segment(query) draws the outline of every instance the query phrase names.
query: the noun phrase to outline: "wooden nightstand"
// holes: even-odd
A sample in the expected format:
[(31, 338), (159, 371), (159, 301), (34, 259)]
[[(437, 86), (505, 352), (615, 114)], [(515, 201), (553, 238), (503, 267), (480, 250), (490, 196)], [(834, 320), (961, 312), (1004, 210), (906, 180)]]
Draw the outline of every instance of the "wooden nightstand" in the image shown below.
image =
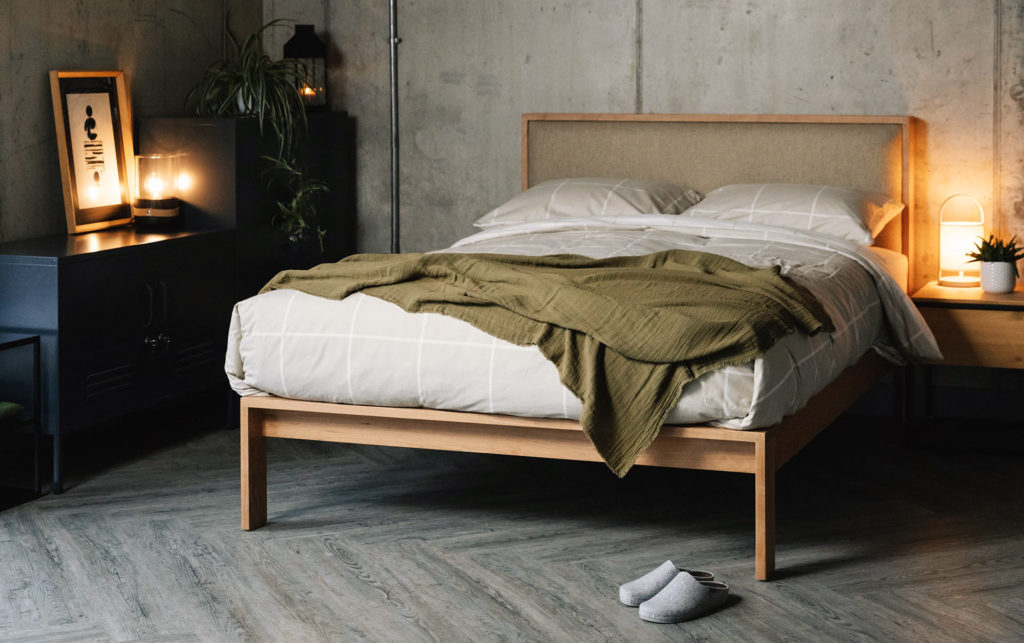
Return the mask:
[(912, 298), (934, 334), (945, 359), (936, 364), (1024, 369), (1024, 288), (1019, 281), (1014, 293), (992, 294), (983, 292), (981, 288), (955, 288), (939, 286), (936, 282), (931, 282), (913, 294)]

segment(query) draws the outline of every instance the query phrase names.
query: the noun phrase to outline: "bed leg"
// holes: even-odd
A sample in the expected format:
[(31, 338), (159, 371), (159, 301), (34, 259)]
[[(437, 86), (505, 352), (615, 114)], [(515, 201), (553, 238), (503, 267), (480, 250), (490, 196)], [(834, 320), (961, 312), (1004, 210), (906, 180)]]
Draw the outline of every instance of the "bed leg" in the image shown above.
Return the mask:
[(241, 466), (241, 529), (246, 530), (254, 530), (265, 524), (267, 520), (267, 481), (266, 458), (266, 439), (262, 433), (262, 424), (260, 411), (246, 407), (243, 401), (240, 420)]
[(755, 552), (756, 578), (763, 581), (770, 580), (775, 568), (775, 465), (774, 440), (765, 432), (755, 444)]

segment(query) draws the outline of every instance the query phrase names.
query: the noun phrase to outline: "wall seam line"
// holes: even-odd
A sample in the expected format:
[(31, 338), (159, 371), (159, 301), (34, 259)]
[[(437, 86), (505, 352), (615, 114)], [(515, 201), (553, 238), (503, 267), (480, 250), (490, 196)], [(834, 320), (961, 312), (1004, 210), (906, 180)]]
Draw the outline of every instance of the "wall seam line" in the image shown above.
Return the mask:
[(636, 0), (635, 5), (636, 36), (635, 43), (635, 87), (634, 108), (635, 114), (643, 113), (643, 81), (642, 77), (643, 69), (643, 0)]
[(994, 74), (993, 91), (994, 95), (993, 124), (993, 199), (992, 208), (994, 231), (1002, 236), (1004, 229), (1001, 204), (1002, 200), (1001, 140), (1002, 102), (1001, 94), (1002, 76), (1002, 55), (1003, 51), (1002, 40), (1002, 0), (995, 0), (994, 6), (995, 10), (994, 23)]
[(227, 56), (227, 40), (225, 32), (225, 27), (227, 23), (227, 14), (228, 10), (227, 5), (227, 0), (221, 0), (221, 18), (220, 22), (221, 28), (219, 31), (220, 35), (222, 60), (226, 60)]

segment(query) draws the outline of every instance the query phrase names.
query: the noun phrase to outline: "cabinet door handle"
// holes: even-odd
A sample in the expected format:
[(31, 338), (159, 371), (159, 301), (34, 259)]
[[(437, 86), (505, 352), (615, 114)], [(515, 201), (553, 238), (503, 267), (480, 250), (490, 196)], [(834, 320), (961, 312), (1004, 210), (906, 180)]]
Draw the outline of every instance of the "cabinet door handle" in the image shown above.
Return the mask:
[(147, 298), (147, 315), (146, 319), (143, 323), (143, 328), (149, 328), (152, 324), (154, 320), (154, 293), (153, 289), (149, 284), (145, 284), (144, 286)]
[(161, 296), (161, 310), (159, 320), (162, 324), (166, 319), (168, 308), (168, 289), (166, 284), (163, 280), (159, 280), (158, 284)]

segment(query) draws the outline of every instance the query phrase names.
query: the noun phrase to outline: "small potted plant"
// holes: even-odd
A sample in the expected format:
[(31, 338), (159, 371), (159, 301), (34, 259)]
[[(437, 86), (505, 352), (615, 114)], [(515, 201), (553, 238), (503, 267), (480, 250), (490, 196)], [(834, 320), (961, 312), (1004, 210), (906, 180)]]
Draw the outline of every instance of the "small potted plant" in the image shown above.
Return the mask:
[(306, 76), (302, 63), (295, 59), (272, 60), (264, 51), (263, 36), (267, 30), (277, 26), (282, 20), (273, 20), (246, 38), (240, 40), (225, 23), (225, 33), (231, 46), (225, 59), (209, 65), (200, 83), (189, 92), (186, 102), (195, 99), (195, 113), (201, 116), (252, 116), (257, 118), (261, 132), (266, 124), (273, 129), (279, 144), (279, 156), (286, 154), (305, 128), (305, 108), (297, 89), (297, 82)]
[(1024, 248), (1018, 247), (1015, 235), (1008, 242), (991, 235), (987, 240), (979, 238), (975, 246), (975, 251), (967, 253), (971, 262), (981, 262), (981, 286), (985, 292), (994, 293), (1007, 293), (1013, 291), (1019, 274), (1016, 262), (1024, 257)]

